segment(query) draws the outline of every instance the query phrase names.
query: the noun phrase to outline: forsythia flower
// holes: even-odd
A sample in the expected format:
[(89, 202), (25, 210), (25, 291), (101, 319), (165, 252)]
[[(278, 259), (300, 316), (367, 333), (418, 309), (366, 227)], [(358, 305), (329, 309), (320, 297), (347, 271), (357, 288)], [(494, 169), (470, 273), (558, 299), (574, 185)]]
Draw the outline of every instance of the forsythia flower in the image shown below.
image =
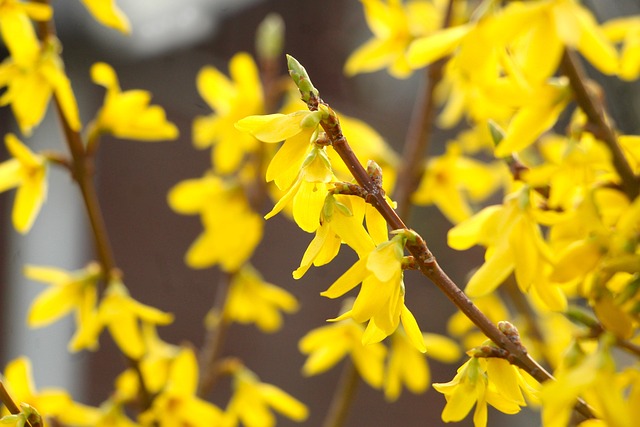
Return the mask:
[(139, 416), (140, 422), (144, 425), (157, 425), (161, 427), (171, 427), (183, 425), (206, 426), (215, 426), (222, 425), (223, 413), (218, 407), (196, 396), (198, 381), (198, 364), (194, 352), (189, 348), (183, 348), (172, 362), (166, 386), (154, 399), (151, 407)]
[(223, 314), (223, 318), (227, 321), (232, 321), (245, 324), (254, 322), (264, 333), (274, 332), (281, 328), (282, 316), (279, 310), (289, 313), (295, 312), (298, 308), (298, 303), (294, 296), (283, 289), (265, 281), (258, 271), (248, 264), (244, 264), (239, 271), (234, 274), (229, 287), (228, 295)]
[[(384, 390), (385, 398), (389, 401), (396, 401), (400, 395), (403, 382), (410, 391), (417, 394), (425, 391), (430, 383), (430, 371), (425, 355), (417, 350), (402, 330), (398, 329), (391, 337), (391, 343), (384, 381)], [(457, 344), (447, 337), (435, 334), (423, 334), (428, 356), (442, 362), (452, 363), (459, 359), (461, 353)]]
[(606, 22), (602, 27), (603, 32), (608, 39), (613, 42), (621, 42), (623, 43), (619, 67), (617, 74), (622, 79), (631, 81), (637, 79), (640, 74), (640, 17), (634, 16), (632, 17), (625, 17), (611, 20)]
[(567, 364), (558, 369), (554, 375), (557, 380), (543, 384), (540, 394), (542, 405), (542, 421), (544, 427), (562, 427), (568, 425), (577, 396), (582, 396), (595, 408), (597, 416), (604, 421), (604, 426), (629, 427), (635, 425), (634, 416), (637, 412), (637, 397), (628, 399), (624, 398), (626, 394), (620, 387), (619, 375), (615, 373), (615, 363), (611, 354), (610, 343), (615, 338), (605, 335), (601, 340), (599, 348), (591, 354), (572, 354), (581, 360), (567, 360)]
[[(5, 368), (4, 377), (0, 376), (3, 380), (3, 384), (12, 398), (17, 402), (25, 403), (37, 409), (43, 417), (57, 417), (65, 413), (73, 403), (72, 399), (65, 391), (51, 388), (37, 391), (33, 382), (31, 364), (28, 358), (24, 357), (20, 357), (11, 361)], [(8, 414), (7, 409), (2, 404), (2, 411), (0, 415), (4, 415)]]
[(110, 399), (103, 403), (98, 408), (76, 403), (60, 416), (60, 421), (66, 425), (71, 425), (77, 427), (139, 427), (139, 424), (135, 423), (130, 419), (126, 415), (122, 404)]
[(64, 71), (64, 65), (59, 55), (61, 48), (57, 39), (50, 38), (42, 46), (38, 40), (32, 27), (23, 27), (31, 30), (22, 31), (20, 40), (11, 43), (7, 46), (16, 50), (10, 51), (11, 55), (0, 64), (0, 88), (6, 87), (6, 91), (0, 97), (0, 106), (11, 104), (13, 113), (23, 134), (31, 134), (33, 127), (37, 126), (43, 118), (52, 95), (55, 95), (63, 114), (71, 129), (77, 131), (81, 128), (77, 104), (69, 80)]
[(487, 427), (487, 403), (504, 413), (513, 414), (519, 412), (522, 406), (526, 406), (523, 393), (532, 398), (534, 394), (532, 387), (519, 369), (505, 360), (496, 358), (479, 358), (473, 357), (458, 369), (457, 374), (452, 381), (445, 383), (432, 384), (434, 388), (439, 392), (444, 394), (447, 402), (442, 414), (442, 421), (447, 422), (456, 422), (465, 418), (475, 403), (475, 409), (473, 419), (475, 427)]
[(168, 203), (174, 211), (184, 214), (200, 214), (205, 230), (192, 244), (185, 256), (186, 263), (192, 268), (204, 268), (219, 264), (224, 271), (235, 271), (249, 258), (260, 241), (264, 223), (258, 214), (253, 211), (240, 185), (232, 181), (227, 181), (208, 172), (203, 178), (186, 180), (179, 183), (171, 189), (168, 195)]
[(100, 62), (94, 64), (91, 69), (92, 80), (107, 89), (103, 106), (90, 126), (90, 135), (98, 135), (102, 133), (108, 133), (120, 138), (127, 138), (147, 141), (152, 140), (159, 140), (174, 139), (178, 137), (178, 128), (172, 123), (167, 121), (165, 113), (162, 107), (155, 105), (149, 105), (151, 95), (148, 91), (138, 90), (121, 91), (117, 77), (112, 67), (105, 63)]
[(406, 78), (413, 72), (406, 60), (405, 53), (410, 43), (416, 38), (437, 30), (441, 25), (443, 14), (431, 1), (409, 1), (405, 3), (401, 0), (361, 0), (364, 6), (365, 16), (370, 29), (374, 34), (374, 38), (355, 50), (347, 60), (344, 68), (347, 75), (353, 75), (364, 72), (371, 72), (387, 67), (390, 74), (397, 78)]
[(173, 315), (161, 311), (155, 308), (142, 304), (131, 298), (125, 285), (119, 279), (110, 282), (100, 303), (97, 315), (94, 319), (97, 323), (93, 339), (97, 341), (97, 336), (103, 327), (107, 327), (111, 335), (118, 346), (127, 356), (136, 359), (141, 358), (146, 351), (140, 328), (139, 322), (164, 325), (171, 323), (173, 319)]
[(106, 26), (117, 30), (127, 34), (131, 32), (129, 21), (122, 11), (117, 7), (114, 0), (81, 0), (97, 21)]
[(299, 267), (292, 273), (295, 279), (301, 278), (312, 265), (319, 266), (327, 264), (337, 255), (343, 241), (352, 248), (361, 256), (374, 249), (374, 242), (363, 226), (363, 218), (365, 213), (364, 200), (358, 197), (329, 194), (326, 198), (321, 214), (319, 226), (313, 239), (304, 254)]
[(199, 73), (197, 79), (197, 87), (200, 94), (214, 111), (212, 115), (196, 117), (193, 123), (193, 139), (196, 147), (201, 148), (213, 146), (212, 157), (212, 163), (216, 171), (222, 173), (230, 173), (237, 169), (245, 155), (256, 150), (259, 145), (257, 140), (252, 136), (235, 128), (234, 123), (247, 116), (263, 113), (263, 96), (258, 69), (250, 55), (246, 53), (238, 53), (230, 60), (229, 69), (232, 81), (214, 67), (204, 67)]
[(352, 308), (334, 320), (341, 320), (347, 318), (352, 318), (357, 322), (369, 322), (362, 338), (363, 345), (380, 341), (394, 332), (401, 321), (408, 336), (413, 345), (420, 351), (425, 352), (423, 337), (413, 315), (404, 304), (404, 290), (402, 263), (404, 246), (406, 239), (405, 234), (398, 234), (390, 240), (380, 244), (373, 250), (360, 259), (339, 278), (325, 291), (320, 294), (330, 298), (336, 298), (343, 295), (362, 282), (360, 292), (355, 301)]
[(245, 368), (240, 368), (234, 375), (234, 392), (225, 412), (225, 427), (236, 427), (240, 421), (244, 426), (261, 427), (272, 427), (276, 424), (274, 416), (270, 410), (274, 410), (291, 419), (298, 422), (306, 420), (308, 416), (308, 409), (304, 404), (274, 385), (261, 382), (254, 373)]
[(16, 230), (24, 234), (30, 230), (47, 196), (47, 160), (42, 156), (33, 152), (12, 134), (8, 134), (4, 137), (7, 149), (13, 158), (0, 163), (0, 192), (18, 187), (12, 211), (12, 221)]
[(302, 369), (304, 375), (308, 376), (317, 375), (330, 369), (346, 356), (349, 355), (360, 375), (368, 384), (375, 388), (380, 388), (383, 383), (384, 361), (386, 353), (386, 347), (379, 342), (363, 345), (362, 340), (364, 329), (361, 325), (356, 323), (350, 318), (345, 320), (311, 330), (299, 342), (299, 349), (304, 354), (309, 355)]
[[(503, 205), (489, 206), (470, 218), (451, 229), (448, 234), (448, 242), (451, 247), (458, 250), (467, 249), (477, 243), (487, 247), (484, 264), (476, 271), (467, 284), (466, 291), (471, 298), (486, 295), (493, 291), (514, 271), (519, 288), (526, 292), (532, 287), (536, 288), (550, 285), (541, 279), (544, 266), (549, 263), (551, 258), (550, 251), (543, 239), (537, 220), (541, 219), (544, 214), (533, 209), (531, 198), (537, 195), (525, 186), (506, 197)], [(548, 296), (547, 305), (552, 306), (561, 305), (565, 298), (560, 291), (553, 293), (546, 289), (540, 289), (539, 294)]]
[(468, 157), (463, 156), (458, 145), (450, 143), (444, 155), (430, 159), (418, 188), (412, 196), (412, 201), (418, 205), (424, 205), (435, 204), (450, 221), (455, 224), (470, 217), (473, 212), (467, 198), (475, 202), (482, 201), (493, 193), (500, 182), (501, 175), (498, 169)]
[(51, 19), (53, 11), (50, 5), (33, 2), (25, 2), (17, 0), (3, 0), (0, 6), (0, 33), (5, 44), (10, 52), (16, 57), (21, 56), (23, 52), (28, 54), (30, 44), (29, 42), (33, 37), (33, 25), (29, 18), (38, 21), (46, 21)]

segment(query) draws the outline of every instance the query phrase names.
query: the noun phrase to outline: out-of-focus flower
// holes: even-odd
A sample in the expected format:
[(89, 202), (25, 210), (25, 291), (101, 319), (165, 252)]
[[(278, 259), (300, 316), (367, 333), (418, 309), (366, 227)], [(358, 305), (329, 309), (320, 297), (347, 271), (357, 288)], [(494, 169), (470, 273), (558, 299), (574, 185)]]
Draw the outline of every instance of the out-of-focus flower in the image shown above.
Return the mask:
[(106, 26), (117, 30), (127, 34), (131, 32), (129, 21), (122, 11), (116, 5), (114, 0), (81, 0), (82, 2), (97, 21)]

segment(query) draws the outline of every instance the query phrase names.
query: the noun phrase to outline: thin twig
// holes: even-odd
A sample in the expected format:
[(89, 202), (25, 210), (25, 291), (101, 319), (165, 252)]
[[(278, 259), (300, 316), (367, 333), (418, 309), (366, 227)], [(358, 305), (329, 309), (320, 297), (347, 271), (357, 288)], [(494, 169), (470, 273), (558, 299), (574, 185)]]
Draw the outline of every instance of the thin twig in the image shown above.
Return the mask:
[(628, 196), (630, 200), (634, 200), (640, 192), (640, 182), (633, 172), (618, 142), (615, 130), (607, 119), (602, 102), (597, 99), (587, 86), (587, 78), (583, 68), (573, 51), (566, 49), (562, 55), (561, 69), (568, 78), (577, 104), (587, 117), (593, 129), (594, 135), (605, 143), (611, 153), (613, 165), (620, 177), (622, 190)]
[[(402, 217), (407, 217), (411, 206), (411, 196), (418, 186), (422, 173), (422, 166), (426, 161), (431, 140), (434, 119), (436, 110), (435, 93), (436, 87), (441, 80), (446, 59), (442, 58), (427, 67), (425, 78), (426, 79), (424, 92), (418, 96), (412, 115), (404, 146), (402, 158), (402, 169), (399, 175), (393, 197), (397, 204), (397, 212)], [(441, 28), (447, 28), (451, 23), (454, 0), (449, 0)]]
[(355, 397), (358, 386), (360, 380), (360, 376), (355, 366), (351, 360), (346, 360), (341, 374), (340, 379), (324, 421), (322, 427), (339, 427), (343, 426), (349, 413), (349, 409)]
[(229, 322), (225, 320), (224, 312), (227, 301), (229, 286), (232, 279), (232, 273), (222, 273), (217, 286), (217, 293), (211, 313), (218, 318), (215, 323), (207, 332), (204, 343), (200, 351), (199, 358), (199, 363), (201, 371), (198, 389), (198, 395), (202, 397), (206, 396), (213, 388), (219, 376), (220, 370), (216, 367), (216, 363), (220, 357), (223, 347), (229, 325)]
[(15, 403), (6, 389), (1, 380), (0, 382), (0, 402), (8, 409), (11, 414), (18, 414), (21, 412), (19, 407)]

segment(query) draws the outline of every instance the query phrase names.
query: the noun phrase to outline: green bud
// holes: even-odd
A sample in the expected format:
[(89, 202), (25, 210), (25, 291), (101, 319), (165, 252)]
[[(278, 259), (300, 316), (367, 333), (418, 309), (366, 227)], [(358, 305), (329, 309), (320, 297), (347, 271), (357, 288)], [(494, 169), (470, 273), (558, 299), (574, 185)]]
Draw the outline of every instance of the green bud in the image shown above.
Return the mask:
[(259, 25), (256, 32), (256, 51), (259, 58), (269, 60), (274, 60), (282, 54), (284, 43), (284, 38), (285, 26), (282, 18), (279, 14), (273, 13), (269, 13)]
[(304, 102), (308, 103), (312, 97), (314, 98), (318, 98), (319, 94), (318, 90), (313, 85), (305, 69), (295, 58), (290, 55), (286, 55), (287, 59), (287, 63), (290, 75), (301, 93), (301, 97)]

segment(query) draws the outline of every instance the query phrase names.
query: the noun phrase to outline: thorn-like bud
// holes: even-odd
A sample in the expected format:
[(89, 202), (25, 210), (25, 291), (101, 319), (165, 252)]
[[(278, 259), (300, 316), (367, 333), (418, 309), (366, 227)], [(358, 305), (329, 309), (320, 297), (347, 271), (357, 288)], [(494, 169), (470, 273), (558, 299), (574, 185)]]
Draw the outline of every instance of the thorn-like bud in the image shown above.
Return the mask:
[(259, 25), (256, 32), (256, 51), (259, 58), (265, 60), (276, 60), (283, 52), (285, 27), (282, 17), (278, 14), (274, 13), (269, 13)]
[(287, 59), (287, 64), (289, 71), (289, 73), (300, 92), (302, 100), (307, 103), (313, 98), (318, 98), (319, 94), (318, 90), (313, 85), (304, 67), (291, 55), (286, 55)]

